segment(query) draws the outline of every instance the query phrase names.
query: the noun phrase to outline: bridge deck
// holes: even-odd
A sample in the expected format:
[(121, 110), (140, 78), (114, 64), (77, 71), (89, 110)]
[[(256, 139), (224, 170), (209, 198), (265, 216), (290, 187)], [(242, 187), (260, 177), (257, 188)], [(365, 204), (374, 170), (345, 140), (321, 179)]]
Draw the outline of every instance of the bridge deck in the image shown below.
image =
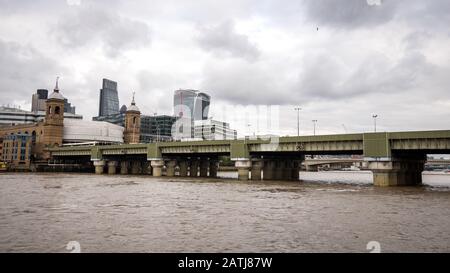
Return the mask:
[(389, 157), (396, 152), (450, 153), (450, 130), (442, 131), (391, 132), (310, 136), (288, 137), (278, 137), (269, 139), (225, 140), (210, 141), (166, 142), (143, 144), (131, 144), (96, 146), (56, 147), (48, 149), (52, 155), (57, 157), (74, 156), (90, 156), (94, 159), (109, 155), (113, 156), (128, 155), (145, 155), (149, 158), (159, 158), (165, 155), (208, 154), (229, 154), (233, 158), (247, 158), (252, 154), (283, 154), (287, 153), (316, 154), (362, 154), (366, 157)]

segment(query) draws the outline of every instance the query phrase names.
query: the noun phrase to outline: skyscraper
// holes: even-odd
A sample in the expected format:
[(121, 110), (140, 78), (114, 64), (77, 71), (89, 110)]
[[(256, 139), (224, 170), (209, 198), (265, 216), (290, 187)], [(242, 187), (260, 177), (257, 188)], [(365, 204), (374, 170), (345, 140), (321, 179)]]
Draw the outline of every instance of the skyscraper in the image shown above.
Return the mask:
[(200, 92), (196, 90), (186, 89), (175, 90), (174, 97), (174, 114), (177, 118), (177, 122), (174, 127), (172, 131), (172, 135), (174, 139), (193, 138), (194, 136), (194, 121), (204, 120), (208, 120), (208, 116), (210, 101), (210, 96), (205, 93)]
[(196, 90), (185, 89), (183, 90), (176, 90), (174, 94), (174, 115), (180, 118), (190, 118), (192, 121), (197, 120), (204, 120), (208, 119), (208, 115), (210, 102), (210, 96), (205, 93), (200, 92)]
[(103, 82), (102, 89), (100, 89), (99, 113), (99, 116), (107, 116), (120, 113), (119, 112), (119, 103), (117, 87), (117, 82), (112, 81), (107, 79), (103, 79)]
[(45, 111), (46, 109), (45, 104), (48, 97), (48, 90), (44, 89), (38, 89), (36, 93), (32, 95), (32, 106), (31, 110), (32, 112)]
[[(48, 97), (48, 90), (46, 89), (38, 89), (36, 93), (32, 95), (32, 104), (31, 111), (34, 112), (45, 112), (46, 110), (46, 101)], [(64, 112), (67, 113), (76, 114), (76, 107), (71, 105), (71, 104), (66, 97), (64, 100)]]

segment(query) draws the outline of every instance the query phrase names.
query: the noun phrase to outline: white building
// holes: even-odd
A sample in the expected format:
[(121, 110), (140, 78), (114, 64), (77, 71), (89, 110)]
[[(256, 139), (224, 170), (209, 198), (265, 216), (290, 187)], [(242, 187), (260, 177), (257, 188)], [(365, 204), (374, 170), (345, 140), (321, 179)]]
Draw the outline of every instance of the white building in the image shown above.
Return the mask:
[(207, 120), (198, 120), (194, 121), (194, 139), (213, 140), (228, 140), (237, 139), (237, 130), (231, 129), (229, 123), (219, 121), (210, 119)]
[(68, 119), (68, 120), (64, 119), (63, 140), (64, 143), (73, 143), (92, 142), (115, 143), (123, 143), (123, 135), (124, 127), (107, 122), (101, 121), (93, 121)]
[[(45, 117), (45, 112), (43, 111), (33, 112), (11, 107), (0, 106), (0, 126), (8, 126), (35, 123), (44, 119)], [(83, 116), (64, 112), (64, 120), (77, 119), (82, 120)]]

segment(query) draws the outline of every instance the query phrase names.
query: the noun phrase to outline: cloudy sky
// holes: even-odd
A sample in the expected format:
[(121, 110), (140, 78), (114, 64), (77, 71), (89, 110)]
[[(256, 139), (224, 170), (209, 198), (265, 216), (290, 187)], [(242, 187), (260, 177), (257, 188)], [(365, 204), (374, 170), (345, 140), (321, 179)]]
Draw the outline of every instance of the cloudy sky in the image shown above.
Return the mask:
[(120, 104), (129, 104), (132, 91), (136, 92), (137, 103), (144, 114), (172, 114), (173, 91), (179, 88), (199, 89), (212, 95), (211, 114), (215, 117), (225, 118), (241, 131), (264, 133), (251, 119), (240, 118), (247, 113), (265, 114), (266, 105), (279, 105), (271, 112), (280, 116), (279, 131), (284, 135), (298, 133), (295, 106), (301, 106), (301, 134), (312, 134), (313, 126), (312, 119), (318, 119), (317, 130), (318, 134), (369, 131), (373, 130), (373, 113), (378, 114), (378, 130), (407, 130), (450, 129), (450, 1), (446, 0), (238, 0), (154, 0), (150, 1), (126, 0), (53, 0), (0, 0), (0, 104), (16, 104), (26, 109), (30, 108), (32, 93), (39, 88), (53, 89), (55, 76), (60, 76), (60, 90), (77, 108), (78, 113), (89, 119), (98, 114), (98, 100), (102, 77), (118, 81)]

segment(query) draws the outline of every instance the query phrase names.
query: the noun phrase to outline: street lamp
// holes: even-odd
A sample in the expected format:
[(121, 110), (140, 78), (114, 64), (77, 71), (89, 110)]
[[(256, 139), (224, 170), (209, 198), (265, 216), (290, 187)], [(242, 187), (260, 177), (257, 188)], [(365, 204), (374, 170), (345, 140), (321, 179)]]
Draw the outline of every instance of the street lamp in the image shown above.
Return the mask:
[(376, 120), (378, 116), (377, 114), (373, 114), (372, 117), (374, 120), (374, 132), (377, 132), (377, 125)]
[(318, 120), (312, 120), (312, 121), (314, 125), (314, 137), (316, 134), (316, 125)]
[(297, 107), (293, 109), (297, 111), (297, 134), (299, 137), (299, 124), (300, 126), (299, 117), (299, 113), (301, 109), (302, 111), (302, 108), (298, 107)]

